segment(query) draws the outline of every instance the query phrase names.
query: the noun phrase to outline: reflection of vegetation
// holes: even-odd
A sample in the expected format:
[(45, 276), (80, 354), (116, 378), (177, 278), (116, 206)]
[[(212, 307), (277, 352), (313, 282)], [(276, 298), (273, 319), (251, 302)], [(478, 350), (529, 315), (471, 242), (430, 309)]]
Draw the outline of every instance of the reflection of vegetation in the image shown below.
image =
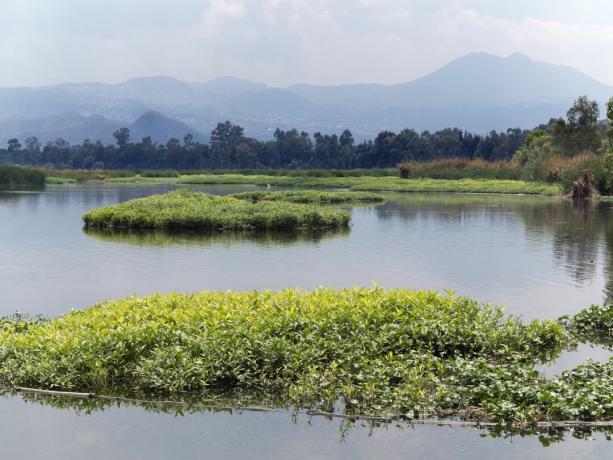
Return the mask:
[(170, 246), (174, 245), (193, 246), (204, 246), (216, 244), (223, 244), (228, 245), (248, 241), (264, 246), (271, 246), (296, 243), (316, 243), (324, 239), (336, 237), (347, 237), (351, 231), (348, 227), (339, 229), (311, 231), (269, 232), (239, 232), (203, 234), (199, 232), (137, 231), (133, 230), (93, 230), (84, 229), (85, 234), (103, 241), (128, 244), (136, 246)]
[(184, 189), (178, 191), (136, 199), (116, 205), (92, 210), (83, 216), (85, 227), (91, 229), (146, 229), (169, 230), (198, 230), (212, 232), (274, 230), (284, 231), (329, 229), (347, 227), (351, 217), (349, 212), (341, 209), (311, 205), (290, 203), (283, 201), (262, 201), (255, 203), (230, 197), (222, 197)]
[(108, 302), (46, 322), (6, 321), (0, 325), (0, 382), (5, 385), (101, 392), (136, 391), (157, 396), (193, 394), (208, 397), (214, 389), (226, 391), (260, 391), (279, 395), (292, 406), (331, 413), (340, 399), (346, 414), (424, 418), (434, 415), (506, 422), (546, 420), (602, 420), (613, 416), (613, 407), (610, 403), (612, 361), (605, 364), (590, 362), (551, 380), (542, 380), (533, 365), (554, 358), (570, 339), (558, 321), (534, 321), (527, 324), (496, 309), (468, 299), (423, 292), (358, 288), (338, 291), (322, 289), (311, 292), (294, 291), (204, 292), (193, 295), (168, 294)]
[(609, 349), (613, 349), (613, 306), (609, 304), (601, 306), (595, 305), (583, 310), (572, 317), (565, 316), (560, 319), (569, 332), (580, 341), (600, 345)]
[[(297, 423), (302, 415), (310, 419), (313, 415), (285, 405), (282, 401), (273, 401), (269, 398), (263, 399), (259, 397), (242, 395), (231, 399), (227, 397), (216, 399), (201, 400), (195, 399), (184, 399), (173, 401), (152, 401), (144, 399), (126, 399), (87, 398), (21, 393), (25, 402), (51, 407), (62, 410), (71, 410), (83, 415), (89, 415), (112, 407), (125, 408), (141, 408), (156, 414), (167, 414), (176, 417), (199, 414), (224, 414), (240, 416), (249, 411), (273, 411), (286, 410), (292, 423)], [(483, 437), (501, 438), (526, 437), (538, 437), (539, 442), (544, 446), (564, 441), (568, 436), (578, 439), (590, 440), (598, 433), (602, 433), (607, 440), (611, 440), (613, 426), (541, 426), (537, 424), (525, 424), (513, 425), (503, 424), (489, 425), (485, 424), (464, 426), (460, 425), (455, 429), (478, 429)], [(341, 441), (350, 435), (352, 430), (357, 427), (364, 427), (372, 431), (378, 428), (389, 429), (392, 425), (397, 430), (413, 429), (415, 425), (423, 423), (437, 425), (435, 420), (412, 421), (384, 420), (352, 418), (341, 418), (319, 415), (320, 418), (332, 423), (339, 423)], [(441, 425), (446, 425), (446, 421), (441, 421)], [(11, 394), (8, 390), (3, 394)]]
[(613, 299), (613, 216), (611, 203), (596, 201), (568, 202), (553, 198), (539, 197), (530, 197), (474, 195), (396, 194), (390, 196), (384, 205), (376, 207), (375, 211), (380, 219), (393, 219), (399, 217), (406, 220), (428, 217), (441, 222), (449, 221), (477, 219), (499, 213), (501, 220), (510, 218), (524, 224), (529, 237), (541, 236), (551, 240), (554, 255), (559, 264), (567, 270), (572, 278), (582, 284), (595, 279), (599, 258), (604, 269), (604, 276), (608, 281), (605, 287), (605, 302), (609, 299)]

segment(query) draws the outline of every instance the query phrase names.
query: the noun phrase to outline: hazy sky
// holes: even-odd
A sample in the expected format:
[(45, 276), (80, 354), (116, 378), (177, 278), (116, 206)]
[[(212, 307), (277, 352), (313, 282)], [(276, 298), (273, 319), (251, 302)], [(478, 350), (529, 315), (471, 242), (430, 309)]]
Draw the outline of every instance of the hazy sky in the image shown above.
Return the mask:
[(538, 60), (570, 65), (606, 83), (613, 84), (613, 0), (248, 0), (0, 0), (0, 86), (39, 85), (70, 81), (95, 81), (118, 82), (135, 76), (170, 75), (186, 80), (201, 81), (224, 75), (232, 75), (278, 85), (302, 82), (326, 84), (366, 82), (395, 83), (415, 79), (466, 53), (480, 51), (501, 55), (520, 52)]

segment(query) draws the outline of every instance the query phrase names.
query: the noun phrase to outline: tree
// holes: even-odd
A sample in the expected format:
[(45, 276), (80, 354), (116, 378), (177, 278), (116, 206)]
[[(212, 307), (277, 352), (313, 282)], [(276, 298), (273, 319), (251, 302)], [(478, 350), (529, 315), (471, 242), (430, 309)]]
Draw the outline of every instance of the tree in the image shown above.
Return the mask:
[(25, 145), (27, 150), (32, 152), (36, 152), (40, 151), (41, 145), (37, 137), (33, 136), (32, 137), (28, 137), (25, 141)]
[(591, 101), (585, 96), (580, 96), (573, 104), (567, 113), (567, 121), (560, 119), (555, 122), (554, 129), (554, 135), (556, 143), (564, 154), (569, 155), (574, 155), (586, 151), (595, 152), (599, 151), (602, 144), (602, 139), (598, 129), (598, 124), (599, 110), (597, 101)]
[(567, 116), (568, 124), (574, 127), (588, 127), (598, 124), (599, 110), (598, 102), (594, 100), (590, 101), (587, 96), (581, 96), (575, 100), (575, 101), (571, 107), (567, 112)]
[(613, 150), (613, 97), (612, 97), (607, 104), (607, 117), (609, 120), (609, 148)]
[(16, 152), (20, 150), (21, 150), (21, 144), (20, 144), (18, 139), (14, 138), (8, 141), (8, 152)]
[(194, 144), (193, 136), (191, 133), (187, 133), (184, 137), (184, 144), (186, 148), (191, 148)]
[(113, 133), (113, 135), (116, 140), (117, 145), (120, 149), (121, 148), (125, 147), (128, 143), (130, 138), (130, 131), (127, 127), (122, 127)]

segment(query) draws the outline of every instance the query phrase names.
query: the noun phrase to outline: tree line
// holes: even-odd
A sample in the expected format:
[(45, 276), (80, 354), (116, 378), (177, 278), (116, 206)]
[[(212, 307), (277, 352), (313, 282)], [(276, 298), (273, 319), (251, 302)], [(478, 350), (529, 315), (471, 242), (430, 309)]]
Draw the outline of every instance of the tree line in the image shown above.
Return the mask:
[(137, 142), (131, 142), (129, 128), (120, 128), (114, 133), (115, 145), (105, 145), (99, 141), (85, 140), (82, 144), (72, 145), (60, 138), (43, 146), (36, 137), (29, 137), (23, 144), (17, 139), (9, 140), (7, 148), (0, 150), (0, 164), (17, 164), (57, 168), (88, 169), (252, 169), (299, 168), (374, 168), (393, 167), (404, 161), (429, 161), (447, 158), (481, 159), (489, 161), (509, 160), (523, 144), (529, 131), (511, 128), (505, 132), (492, 132), (482, 135), (450, 128), (432, 132), (426, 131), (419, 133), (411, 129), (405, 129), (399, 132), (382, 131), (372, 140), (356, 143), (350, 130), (346, 129), (340, 135), (315, 133), (312, 137), (305, 131), (276, 129), (272, 140), (261, 141), (245, 136), (243, 127), (227, 121), (216, 125), (211, 134), (209, 143), (194, 142), (193, 136), (189, 133), (181, 140), (173, 138), (162, 144), (146, 137)]

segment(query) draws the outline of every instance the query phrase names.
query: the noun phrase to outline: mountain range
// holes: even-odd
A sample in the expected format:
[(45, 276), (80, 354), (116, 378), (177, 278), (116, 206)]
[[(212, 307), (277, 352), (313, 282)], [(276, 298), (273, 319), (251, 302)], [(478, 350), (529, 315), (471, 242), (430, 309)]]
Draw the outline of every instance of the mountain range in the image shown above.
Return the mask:
[(518, 53), (505, 57), (475, 53), (464, 56), (417, 80), (396, 85), (364, 84), (325, 86), (300, 84), (281, 88), (232, 77), (224, 77), (201, 83), (187, 82), (165, 76), (134, 78), (119, 84), (93, 83), (67, 83), (53, 86), (0, 88), (0, 144), (14, 137), (21, 139), (34, 135), (44, 142), (61, 137), (75, 144), (87, 138), (108, 143), (113, 141), (112, 132), (123, 125), (130, 128), (134, 140), (148, 135), (155, 141), (164, 142), (171, 137), (181, 138), (190, 131), (198, 141), (207, 140), (210, 132), (217, 122), (229, 120), (244, 127), (247, 135), (260, 139), (271, 138), (276, 128), (335, 133), (349, 127), (357, 139), (373, 137), (380, 131), (401, 129), (434, 130), (452, 126), (479, 133), (516, 127), (531, 128), (554, 117), (561, 117), (575, 98), (584, 94), (603, 103), (613, 95), (613, 87), (597, 81), (571, 67), (538, 62)]

